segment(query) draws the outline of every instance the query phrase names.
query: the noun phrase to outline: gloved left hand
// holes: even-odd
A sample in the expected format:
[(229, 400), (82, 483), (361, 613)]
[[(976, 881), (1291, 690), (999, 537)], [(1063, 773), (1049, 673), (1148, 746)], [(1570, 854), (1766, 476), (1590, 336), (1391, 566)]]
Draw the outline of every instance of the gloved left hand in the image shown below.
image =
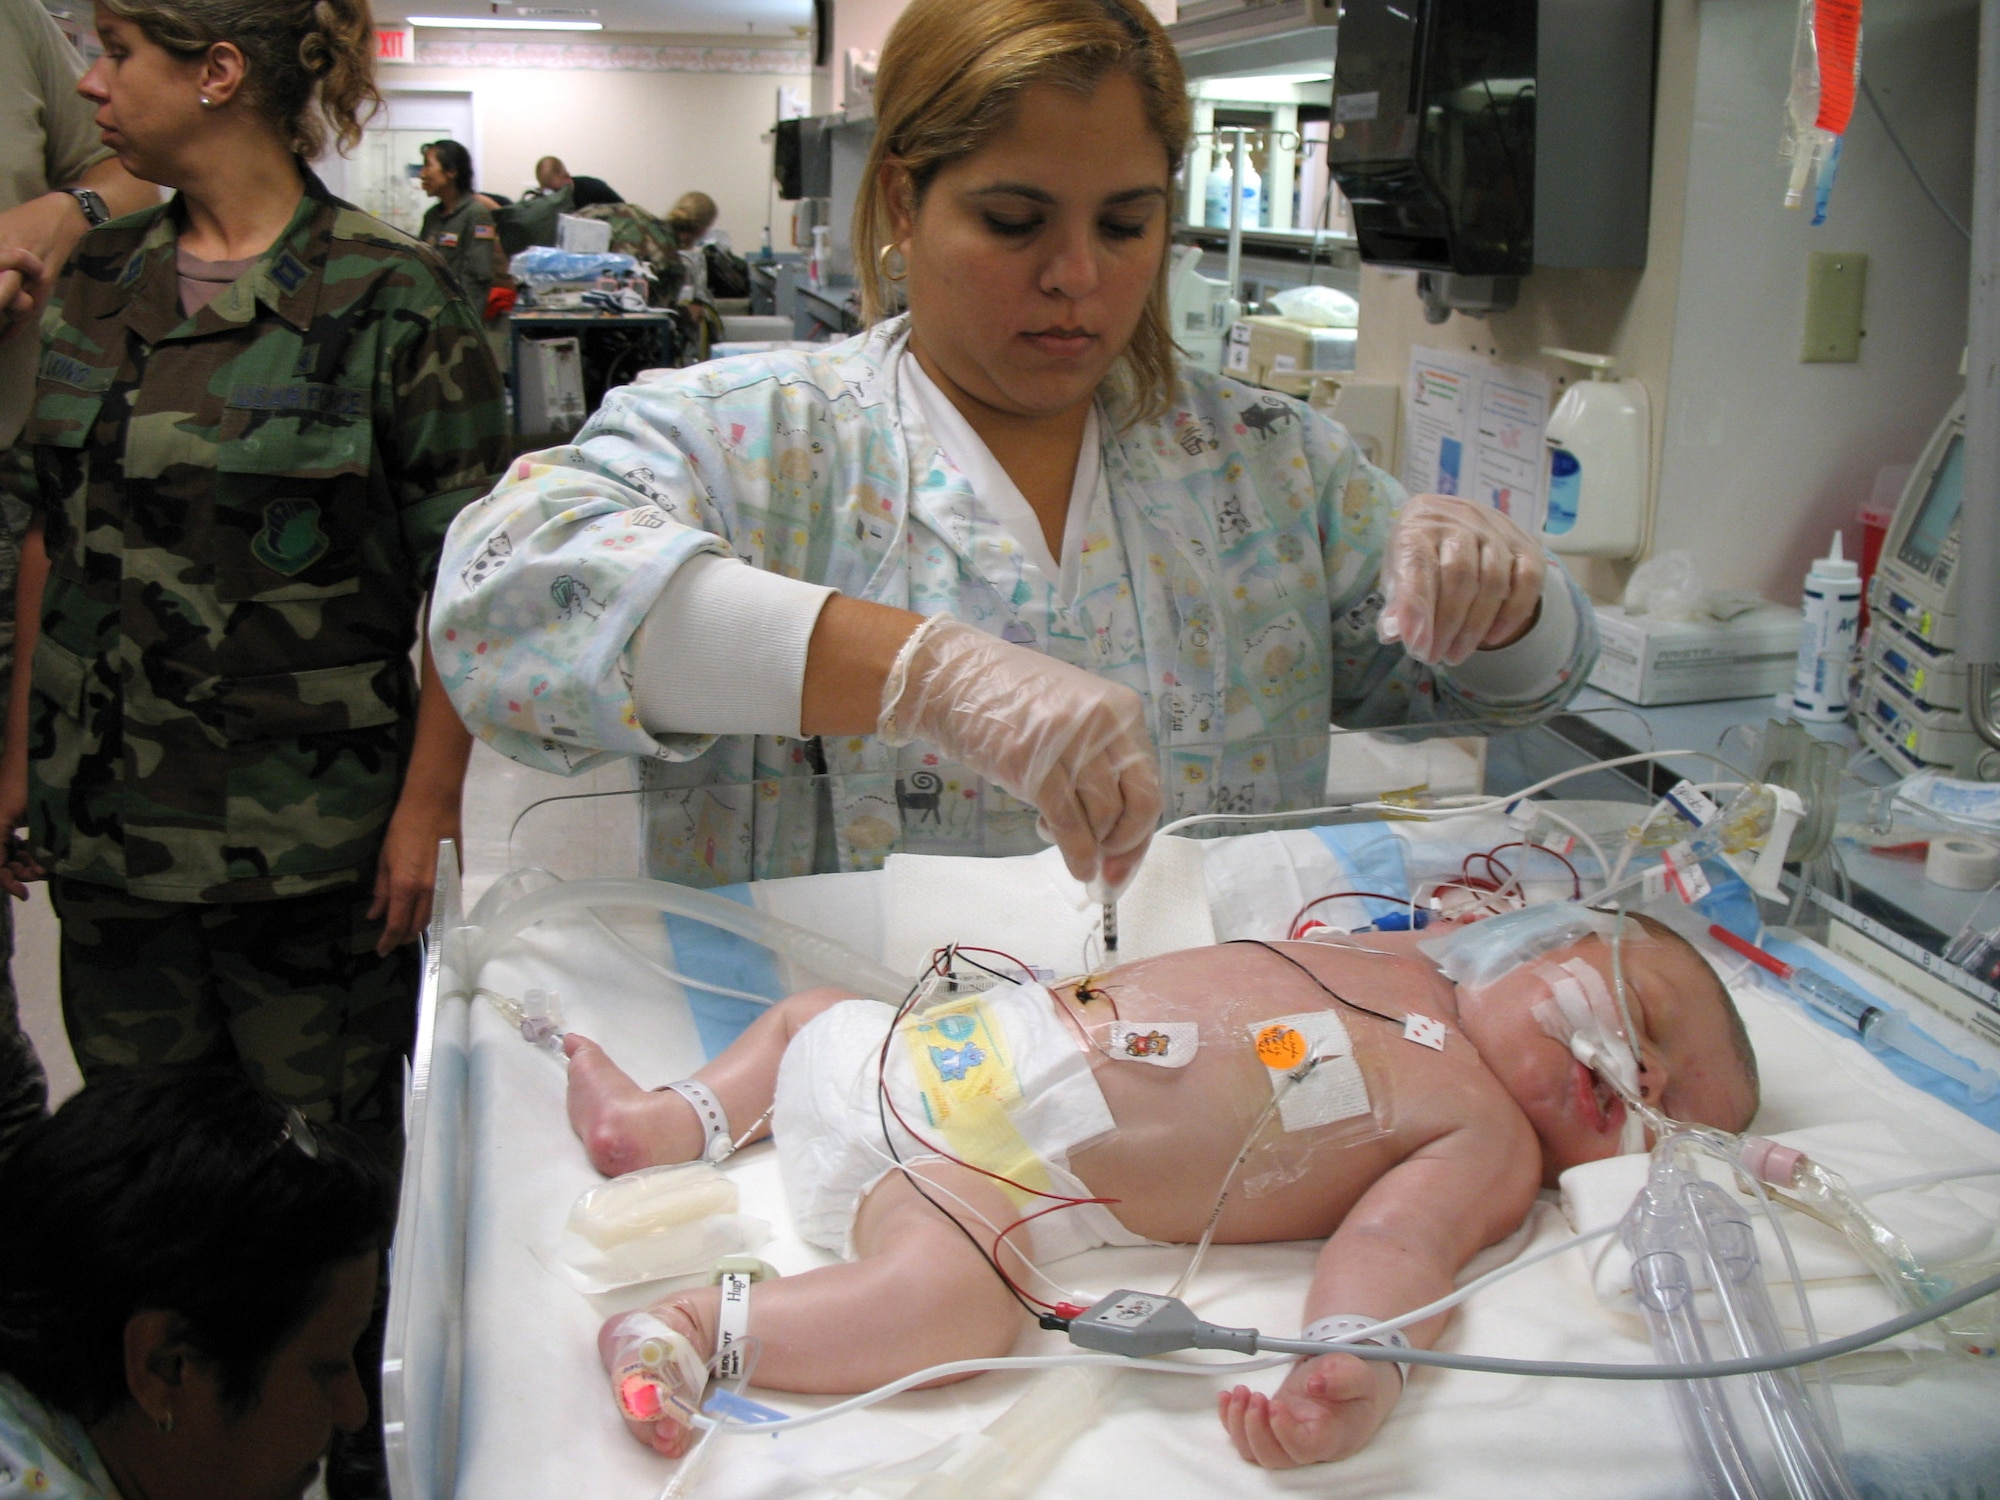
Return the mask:
[(1409, 655), (1424, 663), (1458, 665), (1478, 649), (1512, 644), (1534, 624), (1547, 570), (1541, 545), (1497, 510), (1448, 496), (1427, 493), (1410, 499), (1391, 528), (1380, 573), (1385, 600), (1376, 628), (1383, 642), (1400, 642)]

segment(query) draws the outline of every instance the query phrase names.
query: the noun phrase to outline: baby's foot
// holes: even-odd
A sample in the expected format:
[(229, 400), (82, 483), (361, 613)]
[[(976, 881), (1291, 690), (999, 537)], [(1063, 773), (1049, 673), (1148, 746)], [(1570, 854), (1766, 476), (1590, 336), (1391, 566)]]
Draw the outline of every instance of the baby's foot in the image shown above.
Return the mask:
[(648, 1166), (691, 1161), (701, 1155), (706, 1136), (692, 1105), (678, 1093), (646, 1091), (632, 1081), (598, 1045), (574, 1031), (564, 1038), (564, 1049), (570, 1060), (567, 1094), (567, 1115), (593, 1166), (606, 1176), (616, 1176)]
[(650, 1309), (613, 1316), (602, 1325), (598, 1340), (601, 1358), (611, 1377), (615, 1403), (633, 1436), (668, 1458), (680, 1458), (690, 1446), (692, 1416), (699, 1410), (708, 1375), (707, 1362), (700, 1351), (706, 1336), (692, 1313), (678, 1301), (667, 1301)]

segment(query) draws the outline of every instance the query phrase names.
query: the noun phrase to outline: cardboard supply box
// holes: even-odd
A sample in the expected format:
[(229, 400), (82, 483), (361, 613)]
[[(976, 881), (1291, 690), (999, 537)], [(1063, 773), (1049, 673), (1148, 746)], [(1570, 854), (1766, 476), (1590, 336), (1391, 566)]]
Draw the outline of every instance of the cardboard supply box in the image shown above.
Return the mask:
[(1225, 355), (1224, 371), (1259, 385), (1267, 384), (1270, 376), (1313, 371), (1352, 371), (1357, 329), (1316, 326), (1277, 316), (1252, 315), (1241, 318), (1233, 325)]
[(1682, 622), (1627, 615), (1622, 606), (1595, 606), (1601, 648), (1588, 684), (1642, 706), (1773, 695), (1790, 687), (1800, 642), (1802, 619), (1798, 609), (1765, 604), (1727, 621)]

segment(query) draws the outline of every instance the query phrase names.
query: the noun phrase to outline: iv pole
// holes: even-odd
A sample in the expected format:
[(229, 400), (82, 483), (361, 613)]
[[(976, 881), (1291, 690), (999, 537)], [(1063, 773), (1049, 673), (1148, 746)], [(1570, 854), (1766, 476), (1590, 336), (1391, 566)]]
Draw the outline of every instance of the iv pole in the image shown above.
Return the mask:
[(2000, 749), (2000, 726), (1990, 704), (2000, 658), (2000, 0), (1981, 0), (1975, 123), (1967, 377), (1965, 393), (1966, 465), (1961, 523), (1961, 657), (1967, 664), (1967, 719), (1987, 743)]

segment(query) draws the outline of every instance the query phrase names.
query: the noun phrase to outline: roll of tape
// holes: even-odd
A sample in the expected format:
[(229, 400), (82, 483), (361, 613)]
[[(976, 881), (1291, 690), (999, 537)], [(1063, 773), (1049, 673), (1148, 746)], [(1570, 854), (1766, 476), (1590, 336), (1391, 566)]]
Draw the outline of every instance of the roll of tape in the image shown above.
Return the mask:
[(1950, 889), (1965, 890), (1982, 890), (2000, 882), (2000, 845), (1984, 839), (1955, 835), (1931, 839), (1925, 863), (1925, 876), (1928, 881)]

